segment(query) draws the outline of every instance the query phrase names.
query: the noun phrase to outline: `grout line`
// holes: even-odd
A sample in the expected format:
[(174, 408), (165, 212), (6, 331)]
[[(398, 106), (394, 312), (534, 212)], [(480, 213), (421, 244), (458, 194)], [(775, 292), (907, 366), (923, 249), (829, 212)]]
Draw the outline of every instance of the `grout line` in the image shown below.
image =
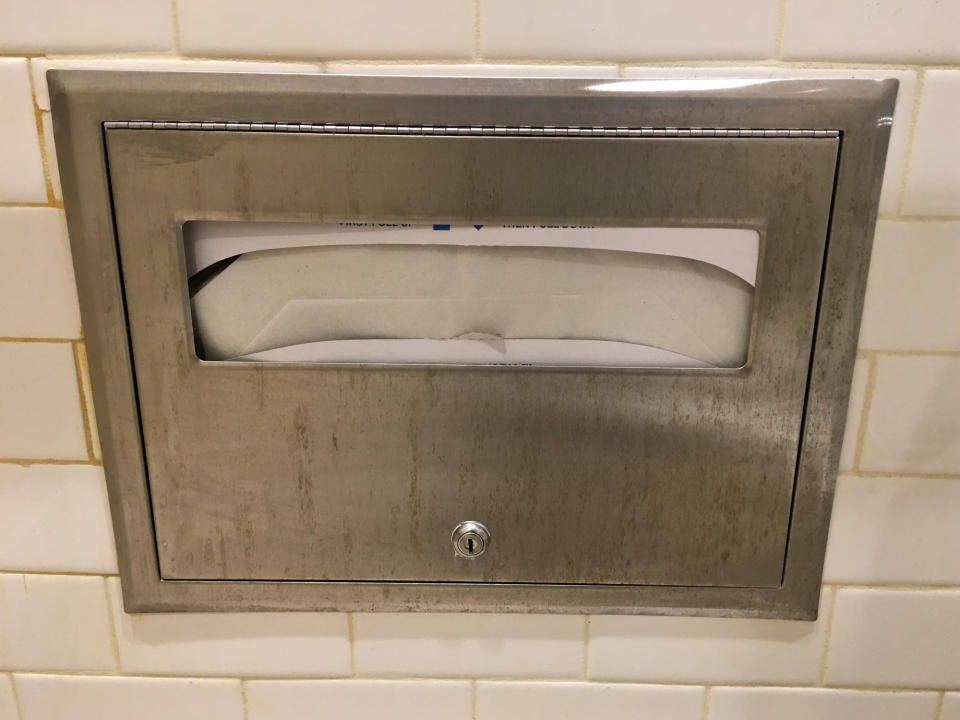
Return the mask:
[(117, 574), (106, 574), (102, 572), (67, 571), (61, 570), (34, 570), (11, 568), (0, 568), (0, 577), (11, 575), (67, 577), (71, 578), (78, 577), (98, 577), (102, 578), (117, 577)]
[(904, 163), (897, 191), (897, 214), (902, 215), (905, 194), (913, 161), (913, 152), (916, 134), (916, 126), (918, 121), (922, 98), (925, 89), (926, 73), (925, 68), (920, 68), (917, 79), (906, 145), (904, 152)]
[(16, 202), (4, 201), (0, 201), (0, 208), (61, 208), (61, 206), (55, 202), (54, 203), (48, 202), (30, 202), (22, 201)]
[(705, 686), (704, 691), (701, 714), (701, 720), (708, 720), (711, 710), (711, 694), (712, 686)]
[(13, 698), (14, 709), (16, 720), (22, 720), (23, 716), (19, 695), (17, 689), (17, 685), (12, 672), (5, 673), (9, 681)]
[(878, 221), (920, 223), (934, 223), (955, 222), (960, 221), (960, 212), (955, 215), (926, 215), (920, 214), (916, 215), (884, 214), (878, 216)]
[(869, 354), (866, 385), (864, 392), (863, 404), (860, 413), (853, 463), (853, 471), (859, 471), (865, 442), (867, 426), (874, 390), (876, 385), (878, 361), (875, 354)]
[(956, 473), (929, 473), (902, 471), (892, 472), (855, 470), (851, 469), (846, 471), (839, 472), (837, 476), (861, 478), (886, 479), (908, 479), (931, 480), (960, 480), (960, 474)]
[(249, 715), (247, 691), (247, 680), (243, 678), (240, 678), (240, 690), (242, 702), (243, 720), (249, 720)]
[(943, 714), (943, 707), (944, 709), (946, 691), (940, 691), (934, 715), (934, 720), (942, 720)]
[[(892, 592), (960, 592), (960, 583), (946, 584), (862, 583), (853, 583), (838, 582), (823, 585), (834, 589)], [(119, 577), (116, 573), (50, 570), (33, 570), (12, 568), (4, 569), (0, 568), (0, 577), (7, 575), (47, 576), (56, 577), (101, 577), (106, 578)], [(379, 677), (375, 675), (370, 676), (356, 672), (351, 661), (351, 676), (362, 677)], [(348, 623), (348, 637), (353, 640), (353, 630), (352, 623)], [(352, 618), (353, 613), (344, 613), (348, 618)], [(643, 616), (647, 617), (659, 617), (657, 616)], [(394, 677), (387, 675), (381, 677)]]
[(39, 106), (37, 99), (37, 91), (34, 79), (34, 70), (32, 61), (28, 63), (27, 71), (37, 136), (40, 148), (40, 153), (48, 205), (53, 205), (57, 202), (51, 178), (51, 167), (47, 152), (47, 144), (43, 124), (43, 111)]
[(864, 348), (863, 352), (869, 354), (881, 355), (893, 357), (956, 357), (960, 356), (960, 351), (954, 350), (906, 350), (888, 349), (872, 348), (870, 349)]
[(784, 32), (786, 20), (786, 8), (788, 0), (779, 0), (778, 5), (777, 12), (773, 55), (775, 60), (779, 61), (782, 56), (782, 49)]
[(470, 716), (472, 720), (476, 720), (477, 716), (477, 679), (470, 679), (471, 695), (471, 703)]
[(119, 644), (117, 632), (117, 619), (113, 610), (112, 600), (108, 580), (104, 577), (102, 580), (103, 587), (109, 626), (111, 649), (116, 675), (123, 675), (120, 662)]
[[(706, 686), (701, 682), (687, 682), (652, 680), (612, 680), (590, 681), (590, 685), (666, 686), (703, 689), (730, 688), (764, 688), (826, 690), (832, 692), (850, 691), (891, 694), (914, 693), (943, 693), (951, 691), (940, 687), (882, 687), (871, 685), (840, 685), (823, 688), (817, 685), (794, 683), (742, 683), (720, 682)], [(338, 676), (290, 675), (281, 676), (273, 675), (200, 674), (196, 673), (178, 675), (158, 673), (141, 673), (122, 675), (126, 678), (186, 680), (216, 680), (231, 679), (246, 682), (288, 680), (307, 680), (342, 681), (351, 679)], [(406, 682), (429, 681), (442, 683), (477, 682), (479, 678), (457, 676), (425, 676), (371, 675), (356, 679), (362, 681)], [(28, 671), (12, 670), (0, 670), (4, 673), (20, 676), (96, 677), (103, 678), (118, 677), (106, 671), (50, 670), (33, 670)], [(569, 684), (571, 678), (541, 677), (507, 677), (492, 676), (480, 678), (479, 681), (491, 680), (500, 683)]]
[(72, 343), (80, 338), (63, 338), (41, 337), (27, 337), (5, 336), (0, 336), (0, 343)]
[(473, 0), (473, 34), (472, 57), (474, 62), (480, 61), (481, 29), (481, 11), (480, 0)]
[(77, 384), (78, 384), (83, 427), (88, 457), (91, 462), (96, 460), (94, 449), (91, 425), (91, 412), (87, 405), (87, 394), (85, 390), (87, 381), (86, 373), (88, 372), (86, 366), (85, 351), (81, 348), (82, 342), (74, 341), (72, 345)]
[(170, 0), (171, 5), (170, 7), (172, 24), (173, 40), (173, 45), (174, 51), (177, 55), (182, 57), (181, 38), (179, 19), (179, 15), (178, 0)]
[(349, 647), (349, 659), (350, 675), (353, 677), (357, 677), (355, 650), (355, 638), (354, 613), (346, 613), (348, 641)]
[(838, 586), (832, 586), (830, 604), (826, 621), (824, 647), (822, 652), (819, 679), (819, 684), (822, 688), (825, 685), (828, 668), (828, 660), (838, 592)]
[(591, 615), (585, 615), (584, 632), (584, 647), (583, 656), (582, 679), (586, 681), (589, 680), (589, 655), (590, 647), (591, 625)]
[(103, 464), (100, 460), (93, 461), (87, 458), (67, 459), (27, 458), (0, 458), (0, 465), (7, 464), (19, 465), (24, 467), (28, 467), (34, 465), (47, 465), (66, 466), (70, 465), (99, 466)]

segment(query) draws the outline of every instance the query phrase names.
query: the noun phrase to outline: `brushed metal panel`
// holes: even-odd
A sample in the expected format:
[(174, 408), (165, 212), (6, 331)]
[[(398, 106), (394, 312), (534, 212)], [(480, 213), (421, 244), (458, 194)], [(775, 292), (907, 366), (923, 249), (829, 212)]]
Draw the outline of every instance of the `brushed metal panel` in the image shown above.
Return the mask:
[[(189, 74), (51, 71), (49, 77), (55, 134), (110, 499), (125, 606), (131, 612), (202, 610), (407, 610), (689, 614), (815, 619), (823, 558), (879, 192), (897, 81), (757, 81), (726, 86), (670, 88), (624, 81), (377, 78), (197, 73)], [(842, 134), (820, 300), (783, 578), (779, 586), (769, 588), (451, 583), (173, 581), (161, 579), (148, 487), (104, 147), (103, 123), (142, 118), (178, 120), (315, 122), (335, 118), (340, 122), (481, 124), (749, 128), (833, 128)]]
[[(108, 129), (107, 145), (162, 576), (171, 579), (430, 581), (775, 586), (780, 582), (837, 149), (837, 139), (576, 139), (334, 136)], [(178, 221), (230, 217), (272, 220), (306, 217), (338, 220), (724, 226), (751, 226), (763, 234), (751, 359), (743, 371), (559, 371), (528, 369), (272, 366), (199, 362), (192, 353)], [(467, 563), (452, 554), (449, 531), (465, 518), (483, 521), (495, 537), (482, 559)]]

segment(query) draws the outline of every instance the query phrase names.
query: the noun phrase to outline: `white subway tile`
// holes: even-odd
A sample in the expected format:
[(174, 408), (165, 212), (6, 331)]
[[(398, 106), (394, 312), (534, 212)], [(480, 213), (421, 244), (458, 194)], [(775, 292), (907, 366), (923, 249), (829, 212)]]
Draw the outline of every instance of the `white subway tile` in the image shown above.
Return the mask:
[(179, 0), (179, 16), (181, 47), (185, 53), (197, 55), (275, 55), (285, 57), (366, 58), (447, 58), (470, 57), (473, 47), (473, 3), (468, 0), (408, 0), (404, 2), (386, 3), (375, 0), (356, 0), (347, 3), (315, 2), (308, 0), (277, 0), (267, 3), (251, 0)]
[(941, 714), (938, 720), (960, 720), (960, 693), (946, 693)]
[(827, 684), (843, 686), (868, 686), (910, 688), (960, 688), (960, 591), (925, 591), (838, 589), (828, 657)]
[(244, 720), (240, 680), (65, 676), (45, 675), (15, 675), (15, 682), (22, 712), (22, 720), (189, 720)]
[(815, 622), (713, 618), (625, 616), (596, 616), (591, 619), (588, 675), (591, 679), (652, 682), (761, 683), (809, 683), (818, 680), (825, 638), (831, 591), (825, 589), (821, 594), (819, 619)]
[(18, 458), (86, 460), (87, 453), (72, 346), (68, 343), (19, 342), (0, 342), (0, 412), (0, 458)]
[[(956, 131), (956, 119), (960, 114), (960, 70), (929, 70), (925, 72), (924, 83), (914, 135), (913, 150), (903, 197), (903, 213), (911, 215), (947, 215), (960, 217), (960, 139)], [(957, 39), (960, 22), (960, 17), (949, 30), (956, 48), (960, 53), (960, 43)], [(960, 3), (943, 3), (952, 7), (960, 16)]]
[(108, 582), (119, 649), (121, 669), (126, 673), (137, 674), (267, 676), (341, 676), (350, 674), (350, 653), (346, 615), (290, 612), (284, 613), (224, 613), (128, 614), (123, 611), (119, 581), (112, 577)]
[(490, 677), (567, 677), (579, 675), (583, 670), (585, 619), (577, 616), (543, 615), (392, 614), (373, 613), (354, 615), (354, 646), (356, 671), (364, 675), (459, 677), (485, 676)]
[(759, 59), (771, 57), (774, 51), (777, 3), (772, 0), (730, 0), (725, 3), (713, 3), (702, 0), (675, 0), (667, 10), (661, 4), (644, 2), (625, 3), (620, 0), (596, 0), (587, 6), (576, 0), (530, 0), (520, 3), (509, 0), (485, 0), (480, 7), (480, 54), (486, 58), (549, 59), (583, 58), (609, 60), (732, 59)]
[(354, 680), (310, 680), (248, 681), (246, 685), (247, 709), (247, 720), (276, 720), (284, 718), (337, 718), (343, 720), (365, 720), (382, 717), (392, 720), (420, 720), (424, 718), (442, 718), (446, 720), (468, 720), (471, 716), (471, 689), (468, 681), (424, 681)]
[(569, 682), (482, 682), (477, 683), (476, 720), (579, 720), (584, 717), (593, 720), (700, 720), (703, 702), (704, 688), (690, 687)]
[(0, 53), (59, 53), (140, 51), (173, 49), (172, 6), (168, 0), (139, 0), (132, 2), (121, 0), (88, 0), (84, 3), (70, 0), (31, 0), (4, 3), (4, 17), (0, 27)]
[(615, 65), (573, 65), (543, 64), (539, 65), (462, 63), (454, 64), (384, 64), (362, 63), (334, 63), (327, 63), (326, 70), (330, 74), (424, 76), (489, 77), (587, 78), (606, 77), (617, 77), (619, 68)]
[(824, 574), (824, 582), (850, 584), (960, 584), (960, 482), (952, 479), (874, 478), (840, 477), (834, 502)]
[(80, 317), (68, 238), (63, 212), (53, 208), (30, 208), (0, 207), (0, 305), (3, 309), (0, 319), (0, 336), (15, 337), (76, 338), (80, 336)]
[(935, 693), (853, 691), (810, 688), (717, 687), (711, 691), (709, 720), (934, 720), (938, 698)]
[[(18, 58), (0, 58), (0, 126), (0, 192), (0, 202), (46, 203), (47, 199), (46, 188), (26, 60)], [(0, 20), (0, 38), (3, 33), (4, 22)]]
[(85, 465), (33, 465), (26, 467), (18, 465), (0, 463), (0, 570), (11, 570), (116, 574), (117, 567), (103, 471), (101, 467)]
[(839, 465), (841, 471), (853, 469), (859, 430), (869, 371), (869, 361), (862, 359), (858, 359), (855, 364), (853, 373), (847, 418)]
[(897, 211), (900, 187), (905, 168), (917, 81), (917, 74), (912, 70), (880, 68), (818, 68), (750, 66), (730, 67), (643, 67), (626, 67), (623, 72), (624, 77), (653, 78), (662, 79), (731, 78), (856, 79), (878, 80), (892, 78), (899, 82), (880, 198), (880, 212), (889, 214)]
[(103, 578), (87, 576), (0, 574), (0, 668), (21, 671), (111, 671), (114, 667)]
[(19, 720), (16, 702), (13, 691), (12, 678), (8, 675), (0, 675), (0, 720)]
[(939, 62), (954, 62), (960, 59), (960, 45), (957, 41), (957, 29), (960, 25), (960, 4), (938, 0), (883, 0), (804, 0), (786, 3), (781, 56), (786, 59), (837, 61), (866, 61), (917, 64)]
[(960, 285), (955, 274), (960, 265), (960, 222), (904, 222), (882, 221), (877, 224), (859, 343), (860, 347), (869, 349), (953, 351), (960, 350), (960, 322), (949, 322), (950, 318), (960, 318)]
[[(860, 470), (900, 473), (960, 473), (960, 356), (878, 356), (877, 361), (877, 377), (864, 432), (864, 446), (860, 464)], [(942, 319), (946, 325), (957, 320), (948, 316)]]
[(272, 61), (248, 61), (160, 58), (109, 58), (87, 57), (58, 57), (54, 58), (35, 58), (30, 61), (38, 108), (42, 110), (50, 110), (50, 101), (45, 72), (51, 69), (115, 71), (200, 72), (275, 73), (288, 73), (319, 72), (319, 66), (315, 64)]

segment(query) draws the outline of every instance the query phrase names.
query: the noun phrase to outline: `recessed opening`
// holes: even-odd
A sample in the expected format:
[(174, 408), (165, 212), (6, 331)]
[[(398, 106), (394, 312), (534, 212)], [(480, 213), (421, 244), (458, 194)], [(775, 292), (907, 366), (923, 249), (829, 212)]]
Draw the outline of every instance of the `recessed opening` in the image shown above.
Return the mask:
[(185, 224), (183, 232), (197, 355), (209, 361), (649, 367), (737, 368), (746, 364), (759, 245), (757, 230), (737, 228), (657, 228), (530, 225), (419, 225), (351, 222), (314, 224), (194, 221)]

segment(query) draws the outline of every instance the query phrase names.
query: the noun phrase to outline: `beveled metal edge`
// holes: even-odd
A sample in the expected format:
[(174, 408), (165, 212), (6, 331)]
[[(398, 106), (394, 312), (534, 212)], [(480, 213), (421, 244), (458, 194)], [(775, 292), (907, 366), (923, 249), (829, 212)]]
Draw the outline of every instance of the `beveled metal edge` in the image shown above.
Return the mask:
[[(204, 73), (146, 73), (52, 70), (48, 72), (55, 137), (115, 533), (125, 608), (130, 612), (239, 610), (448, 611), (541, 612), (695, 615), (816, 619), (824, 553), (885, 156), (897, 87), (897, 80), (750, 80), (684, 88), (673, 81), (432, 78)], [(165, 581), (160, 579), (143, 456), (103, 142), (103, 122), (128, 119), (201, 117), (210, 122), (312, 122), (337, 110), (342, 122), (542, 125), (559, 119), (545, 117), (539, 103), (517, 100), (564, 99), (572, 125), (593, 126), (814, 128), (839, 130), (842, 139), (836, 186), (783, 582), (777, 589), (642, 586), (492, 585), (379, 583), (227, 582)], [(414, 96), (423, 104), (416, 117), (400, 117), (396, 99)]]

